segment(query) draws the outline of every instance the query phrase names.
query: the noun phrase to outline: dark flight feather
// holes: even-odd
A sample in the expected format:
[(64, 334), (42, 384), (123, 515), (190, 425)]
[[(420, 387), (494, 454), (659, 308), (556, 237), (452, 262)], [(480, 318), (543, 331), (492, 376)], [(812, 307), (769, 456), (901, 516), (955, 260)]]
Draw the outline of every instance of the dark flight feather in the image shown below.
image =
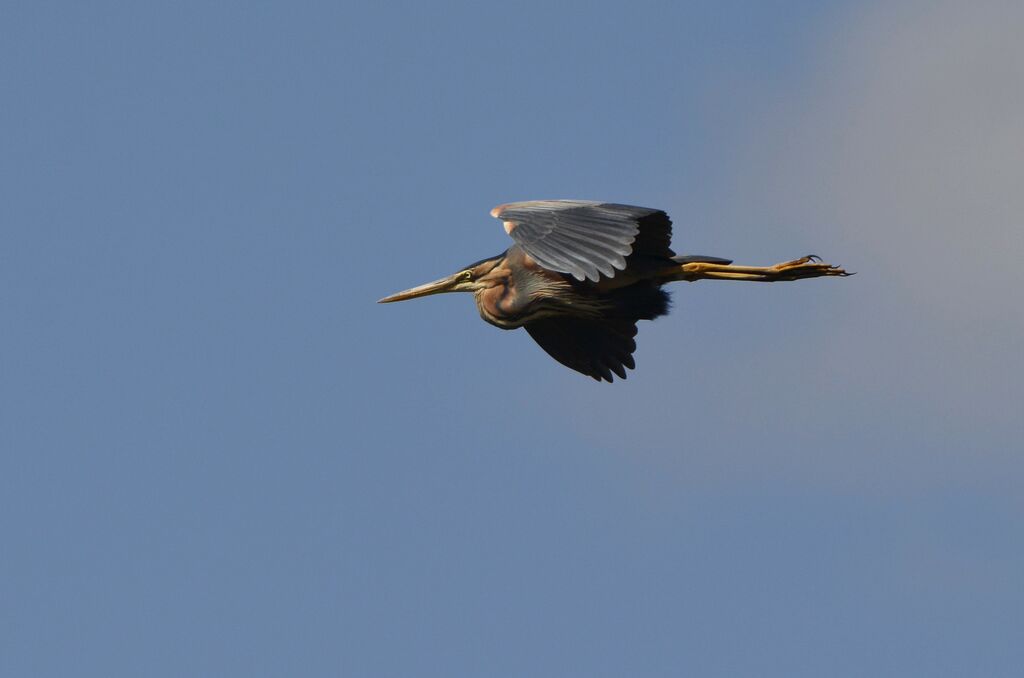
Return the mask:
[(635, 369), (635, 363), (632, 355), (637, 347), (634, 338), (637, 332), (636, 323), (640, 319), (651, 320), (668, 312), (669, 295), (657, 286), (648, 284), (638, 284), (614, 292), (610, 297), (610, 304), (604, 318), (579, 318), (568, 316), (543, 319), (527, 323), (525, 328), (532, 338), (554, 359), (568, 367), (598, 380), (613, 381), (612, 373), (622, 379), (626, 379), (626, 369)]

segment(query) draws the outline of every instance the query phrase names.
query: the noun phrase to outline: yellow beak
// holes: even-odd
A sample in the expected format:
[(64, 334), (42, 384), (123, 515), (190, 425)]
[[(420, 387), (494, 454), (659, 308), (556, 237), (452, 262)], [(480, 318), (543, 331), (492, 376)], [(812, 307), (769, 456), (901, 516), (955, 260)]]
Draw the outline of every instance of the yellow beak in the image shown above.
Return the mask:
[(445, 278), (402, 291), (380, 299), (377, 303), (389, 303), (407, 300), (431, 295), (456, 291), (454, 288), (460, 280), (460, 274), (455, 274)]

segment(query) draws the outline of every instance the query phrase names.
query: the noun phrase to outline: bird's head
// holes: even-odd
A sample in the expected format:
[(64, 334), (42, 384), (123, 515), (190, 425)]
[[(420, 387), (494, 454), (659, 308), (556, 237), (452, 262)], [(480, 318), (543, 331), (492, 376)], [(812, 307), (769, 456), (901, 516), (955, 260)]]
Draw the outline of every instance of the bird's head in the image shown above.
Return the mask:
[(381, 299), (377, 303), (389, 303), (407, 300), (430, 295), (452, 292), (477, 292), (490, 286), (489, 276), (504, 257), (504, 254), (499, 256), (479, 261), (464, 268), (456, 273), (441, 279), (414, 287), (388, 296)]

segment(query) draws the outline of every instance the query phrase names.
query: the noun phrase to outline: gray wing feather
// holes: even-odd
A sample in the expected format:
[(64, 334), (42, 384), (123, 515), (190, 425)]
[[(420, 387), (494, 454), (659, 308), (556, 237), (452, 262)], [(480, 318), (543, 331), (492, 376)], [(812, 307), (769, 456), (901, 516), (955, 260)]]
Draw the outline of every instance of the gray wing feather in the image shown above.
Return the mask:
[(581, 281), (587, 279), (597, 282), (602, 274), (609, 278), (626, 267), (626, 257), (630, 255), (640, 229), (639, 220), (660, 210), (619, 204), (572, 200), (545, 200), (511, 203), (495, 207), (491, 214), (505, 223), (506, 230), (519, 246), (544, 268), (568, 274)]

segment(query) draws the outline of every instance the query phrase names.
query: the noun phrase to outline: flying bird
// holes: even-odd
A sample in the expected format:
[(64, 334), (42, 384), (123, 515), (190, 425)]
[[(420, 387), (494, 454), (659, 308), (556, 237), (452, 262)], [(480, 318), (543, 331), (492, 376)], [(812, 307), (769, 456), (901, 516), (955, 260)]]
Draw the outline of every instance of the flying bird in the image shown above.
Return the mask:
[(724, 280), (771, 282), (850, 274), (812, 255), (766, 267), (733, 265), (730, 259), (696, 255), (676, 255), (670, 246), (673, 223), (663, 210), (621, 204), (578, 200), (539, 200), (504, 204), (494, 208), (490, 215), (500, 220), (515, 243), (502, 254), (471, 264), (453, 275), (385, 297), (378, 303), (391, 303), (439, 293), (472, 292), (482, 319), (502, 329), (524, 328), (543, 350), (563, 365), (598, 380), (613, 381), (613, 374), (625, 380), (627, 368), (634, 369), (635, 338), (638, 320), (652, 320), (669, 312), (669, 296), (662, 286), (673, 281)]

